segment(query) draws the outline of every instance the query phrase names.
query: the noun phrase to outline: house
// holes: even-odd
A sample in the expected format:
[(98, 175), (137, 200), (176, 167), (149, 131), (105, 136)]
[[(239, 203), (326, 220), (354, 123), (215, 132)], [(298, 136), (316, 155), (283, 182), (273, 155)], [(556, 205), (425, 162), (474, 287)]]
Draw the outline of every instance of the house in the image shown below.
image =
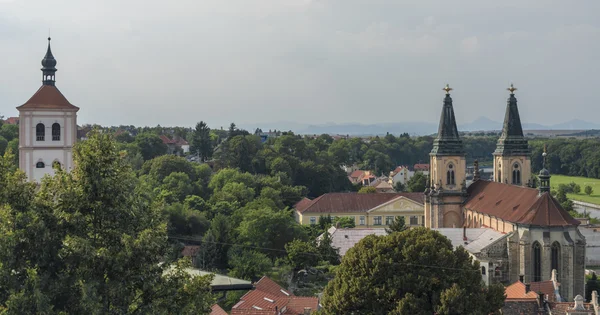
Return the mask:
[[(328, 229), (327, 234), (328, 232), (330, 236), (332, 241), (332, 247), (339, 249), (339, 254), (342, 258), (349, 249), (353, 247), (361, 240), (367, 236), (372, 235), (382, 236), (387, 235), (386, 229), (376, 228), (338, 228), (333, 226)], [(322, 239), (323, 235), (322, 233), (317, 239), (318, 240)]]
[(189, 144), (185, 139), (177, 137), (172, 139), (165, 135), (158, 136), (166, 146), (167, 144), (168, 152), (169, 154), (173, 154), (180, 151), (180, 152), (185, 153), (183, 154), (189, 153), (190, 148)]
[(430, 168), (430, 164), (415, 164), (413, 167), (413, 171), (416, 172), (421, 172), (425, 175), (429, 175)]
[(415, 172), (410, 170), (409, 170), (407, 166), (398, 166), (397, 168), (390, 172), (389, 181), (392, 186), (394, 186), (399, 182), (403, 185), (404, 185), (413, 177)]
[(185, 245), (181, 253), (182, 256), (185, 257), (190, 257), (192, 262), (192, 266), (196, 266), (196, 257), (200, 249), (200, 246), (196, 245)]
[(221, 308), (218, 304), (214, 304), (211, 308), (211, 312), (210, 315), (229, 315), (228, 313)]
[(396, 217), (403, 216), (407, 225), (412, 226), (422, 226), (424, 222), (424, 204), (423, 193), (387, 193), (383, 194), (373, 193), (369, 194), (349, 193), (328, 193), (312, 200), (303, 199), (294, 206), (294, 210), (296, 221), (303, 225), (313, 224), (317, 224), (320, 216), (345, 217), (353, 217), (356, 227), (365, 228), (384, 228), (393, 222)]
[(281, 314), (292, 315), (308, 315), (316, 312), (319, 308), (319, 299), (316, 297), (299, 297), (288, 291), (266, 276), (264, 276), (254, 284), (254, 290), (250, 291), (240, 298), (240, 301), (233, 306), (231, 311), (231, 315), (243, 315), (264, 314), (283, 315)]
[(392, 193), (396, 192), (393, 186), (389, 182), (389, 178), (384, 176), (383, 176), (378, 178), (369, 185), (370, 186), (375, 188), (377, 193)]
[(3, 121), (4, 124), (13, 125), (18, 125), (19, 123), (19, 117), (9, 117)]

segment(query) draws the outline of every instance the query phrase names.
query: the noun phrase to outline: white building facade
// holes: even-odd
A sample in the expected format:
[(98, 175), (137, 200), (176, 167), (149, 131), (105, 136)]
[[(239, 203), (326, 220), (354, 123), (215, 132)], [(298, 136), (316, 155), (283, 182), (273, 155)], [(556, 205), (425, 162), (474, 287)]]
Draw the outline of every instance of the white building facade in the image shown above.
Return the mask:
[(35, 94), (24, 104), (18, 107), (19, 113), (19, 168), (25, 172), (29, 180), (40, 182), (44, 175), (53, 175), (57, 166), (70, 171), (73, 166), (72, 148), (77, 139), (77, 113), (79, 108), (71, 104), (55, 86), (56, 61), (52, 54), (49, 41), (47, 52), (42, 62), (43, 84)]

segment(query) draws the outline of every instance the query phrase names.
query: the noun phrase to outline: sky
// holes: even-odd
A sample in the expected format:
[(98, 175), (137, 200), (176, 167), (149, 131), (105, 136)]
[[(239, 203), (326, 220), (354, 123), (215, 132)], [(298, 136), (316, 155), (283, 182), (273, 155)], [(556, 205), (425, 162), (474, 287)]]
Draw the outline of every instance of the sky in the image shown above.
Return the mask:
[(446, 82), (455, 89), (452, 93), (457, 121), (465, 124), (483, 115), (498, 122), (503, 119), (508, 93), (505, 88), (512, 82), (518, 89), (517, 94), (522, 121), (534, 123), (553, 124), (575, 119), (594, 121), (600, 114), (598, 85), (600, 40), (599, 0), (515, 0), (493, 1), (469, 0), (438, 1), (370, 0), (182, 0), (166, 1), (144, 0), (0, 0), (0, 115), (17, 116), (15, 107), (24, 103), (41, 85), (40, 61), (45, 53), (49, 31), (52, 38), (52, 50), (58, 62), (57, 86), (73, 104), (80, 107), (78, 122), (107, 125), (190, 126), (203, 119), (213, 128), (226, 127), (233, 121), (239, 124), (263, 124), (266, 129), (269, 122), (288, 122), (297, 124), (350, 123), (374, 124), (413, 121), (438, 122)]

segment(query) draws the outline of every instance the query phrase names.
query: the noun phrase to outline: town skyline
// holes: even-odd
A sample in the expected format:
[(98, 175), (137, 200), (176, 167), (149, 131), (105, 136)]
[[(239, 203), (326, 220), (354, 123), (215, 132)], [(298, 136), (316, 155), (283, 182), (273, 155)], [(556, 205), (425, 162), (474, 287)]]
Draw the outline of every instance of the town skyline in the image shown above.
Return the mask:
[[(451, 85), (458, 124), (466, 124), (482, 116), (495, 121), (502, 121), (508, 92), (504, 89), (512, 82), (520, 89), (516, 93), (524, 122), (552, 125), (596, 115), (593, 73), (600, 68), (592, 53), (600, 37), (600, 28), (593, 14), (600, 5), (589, 0), (573, 5), (557, 2), (553, 4), (507, 2), (491, 6), (462, 0), (451, 7), (428, 4), (411, 4), (410, 14), (402, 10), (405, 2), (379, 1), (370, 5), (367, 14), (357, 2), (323, 1), (292, 1), (285, 4), (268, 0), (251, 3), (187, 2), (175, 8), (149, 1), (141, 15), (135, 3), (118, 6), (115, 1), (100, 2), (96, 8), (72, 1), (50, 4), (39, 1), (1, 0), (0, 23), (10, 36), (2, 36), (0, 58), (8, 62), (0, 83), (0, 116), (16, 116), (15, 107), (24, 103), (40, 84), (39, 63), (45, 50), (47, 29), (51, 27), (52, 48), (58, 62), (57, 86), (73, 104), (85, 109), (80, 118), (81, 123), (183, 126), (191, 126), (203, 119), (213, 128), (226, 127), (232, 121), (239, 125), (289, 121), (308, 124), (325, 124), (413, 122), (437, 123), (443, 95), (442, 87), (447, 83)], [(567, 106), (568, 112), (555, 110)], [(335, 15), (342, 8), (345, 14)]]

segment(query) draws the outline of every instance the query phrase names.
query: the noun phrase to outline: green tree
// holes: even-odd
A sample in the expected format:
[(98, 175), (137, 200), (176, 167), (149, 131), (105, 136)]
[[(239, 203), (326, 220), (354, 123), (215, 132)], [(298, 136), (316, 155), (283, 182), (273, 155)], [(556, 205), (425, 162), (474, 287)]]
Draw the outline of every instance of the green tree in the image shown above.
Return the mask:
[(140, 173), (149, 175), (159, 183), (162, 183), (165, 177), (166, 177), (173, 173), (178, 172), (186, 174), (192, 182), (198, 180), (198, 170), (193, 163), (188, 162), (185, 158), (173, 155), (162, 155), (145, 162)]
[(353, 228), (356, 226), (354, 217), (336, 217), (333, 221), (333, 225), (337, 227), (344, 228)]
[(405, 224), (405, 218), (402, 216), (397, 216), (391, 224), (385, 230), (387, 234), (391, 234), (395, 232), (401, 232), (407, 229), (406, 225)]
[(189, 195), (193, 194), (193, 187), (190, 179), (188, 175), (184, 173), (180, 172), (174, 172), (169, 175), (163, 179), (163, 183), (161, 189), (165, 190), (171, 193), (177, 201), (182, 201)]
[(314, 243), (302, 241), (297, 239), (290, 242), (285, 245), (285, 249), (287, 253), (288, 260), (292, 267), (296, 269), (302, 269), (315, 266), (319, 260), (319, 253), (318, 249)]
[(167, 226), (160, 209), (149, 197), (149, 193), (137, 187), (137, 180), (126, 162), (121, 157), (109, 135), (92, 132), (88, 140), (78, 143), (73, 150), (75, 168), (69, 173), (59, 169), (54, 177), (46, 177), (37, 192), (25, 181), (21, 172), (11, 173), (5, 162), (0, 163), (0, 182), (12, 181), (11, 186), (0, 185), (0, 294), (0, 303), (8, 314), (59, 314), (148, 314), (191, 314), (209, 312), (213, 301), (209, 286), (212, 277), (191, 277), (184, 270), (190, 261), (173, 264), (169, 261), (160, 260), (168, 254)]
[(191, 154), (196, 154), (202, 162), (206, 161), (212, 157), (213, 151), (213, 145), (212, 140), (210, 134), (210, 129), (206, 123), (201, 121), (196, 124), (195, 130), (192, 135), (190, 150)]
[(264, 207), (257, 209), (253, 209), (246, 211), (243, 215), (243, 219), (238, 229), (240, 239), (251, 245), (268, 250), (267, 254), (273, 258), (281, 256), (285, 248), (285, 244), (297, 238), (303, 239), (305, 236), (305, 232), (294, 220), (290, 211), (285, 210), (277, 211)]
[(394, 190), (397, 192), (402, 192), (406, 190), (406, 188), (404, 184), (401, 182), (399, 181), (394, 184)]
[(593, 194), (593, 189), (590, 185), (586, 185), (585, 188), (585, 194), (589, 196), (591, 196), (592, 192)]
[(410, 192), (424, 192), (427, 186), (428, 180), (427, 176), (425, 175), (421, 172), (417, 172), (407, 181), (406, 185), (406, 189)]
[(586, 301), (591, 301), (591, 297), (592, 291), (595, 291), (600, 292), (600, 281), (598, 281), (596, 273), (594, 272), (589, 280), (587, 280), (585, 288), (586, 288), (585, 293), (585, 297)]
[[(474, 261), (463, 248), (455, 249), (449, 240), (438, 232), (423, 228), (417, 228), (384, 236), (367, 236), (347, 252), (333, 280), (329, 282), (324, 292), (322, 301), (324, 314), (430, 314), (437, 311), (446, 314), (456, 314), (455, 310), (462, 314), (490, 314), (498, 311), (504, 305), (504, 288), (499, 285), (486, 286), (482, 284), (479, 263)], [(457, 300), (460, 296), (467, 297), (459, 305)]]
[(137, 135), (135, 139), (135, 143), (139, 149), (140, 152), (145, 160), (149, 160), (161, 155), (167, 154), (167, 147), (162, 141), (158, 135), (150, 133), (142, 133)]
[(375, 187), (369, 186), (364, 186), (359, 189), (358, 193), (362, 194), (377, 193), (377, 191)]
[[(222, 270), (228, 268), (228, 253), (232, 243), (233, 243), (232, 227), (229, 218), (226, 216), (218, 213), (213, 219), (209, 230), (205, 236), (205, 240), (209, 233), (212, 237), (208, 239), (213, 241), (215, 245), (213, 252), (208, 252), (205, 256), (216, 256), (214, 268)], [(203, 250), (201, 247), (201, 253)]]
[(340, 261), (339, 249), (334, 247), (332, 244), (332, 240), (331, 236), (327, 230), (322, 234), (318, 240), (317, 245), (317, 249), (319, 253), (320, 257), (322, 261), (326, 261), (333, 265), (339, 265)]
[(17, 125), (5, 124), (0, 127), (0, 136), (4, 137), (6, 140), (10, 142), (14, 139), (18, 139), (19, 131), (19, 126)]
[(5, 152), (8, 146), (9, 142), (4, 137), (0, 136), (0, 155), (4, 155)]
[(272, 266), (271, 260), (264, 254), (257, 251), (235, 247), (230, 250), (230, 263), (231, 267), (229, 275), (233, 277), (254, 281), (263, 276), (266, 272), (270, 270)]

